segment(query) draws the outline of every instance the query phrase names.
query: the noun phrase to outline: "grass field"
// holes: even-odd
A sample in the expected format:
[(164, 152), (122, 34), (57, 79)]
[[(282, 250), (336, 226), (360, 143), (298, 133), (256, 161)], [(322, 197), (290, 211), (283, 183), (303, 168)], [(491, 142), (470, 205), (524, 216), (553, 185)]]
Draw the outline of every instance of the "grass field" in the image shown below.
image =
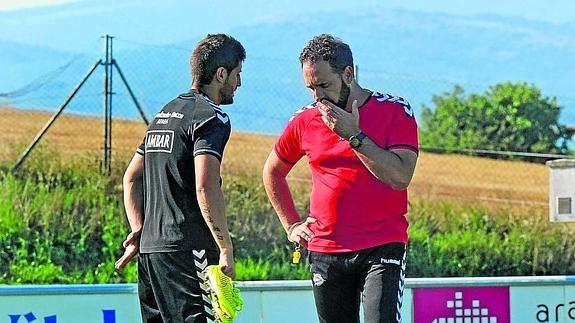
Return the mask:
[[(548, 199), (548, 169), (545, 165), (513, 161), (505, 161), (451, 154), (439, 154), (422, 152), (420, 156), (411, 188), (411, 196), (425, 198), (443, 198), (482, 202), (488, 205), (510, 204), (522, 207), (537, 207), (546, 208)], [(81, 158), (97, 163), (102, 153), (103, 142), (102, 138), (103, 126), (101, 118), (76, 116), (63, 114), (40, 142), (41, 151), (57, 152), (63, 161)], [(14, 162), (50, 118), (51, 113), (0, 108), (1, 121), (7, 131), (0, 132), (0, 163)], [(226, 150), (223, 167), (225, 172), (252, 174), (259, 177), (265, 159), (272, 148), (276, 137), (235, 131), (232, 135)], [(113, 158), (115, 163), (122, 165), (128, 162), (145, 132), (145, 125), (140, 121), (114, 119), (112, 129), (113, 143)], [(303, 159), (291, 174), (290, 181), (308, 183), (310, 176)]]
[[(102, 176), (97, 169), (102, 149), (102, 119), (64, 114), (50, 130), (26, 163), (27, 171), (14, 175), (6, 172), (50, 117), (47, 113), (0, 108), (5, 131), (0, 132), (0, 185), (0, 249), (7, 251), (0, 254), (0, 284), (120, 283), (136, 281), (137, 268), (134, 264), (122, 272), (114, 271), (113, 263), (122, 252), (121, 243), (128, 229), (122, 204), (122, 190), (120, 176), (145, 132), (144, 123), (135, 121), (114, 120), (113, 133), (114, 160), (112, 177)], [(408, 257), (410, 277), (458, 277), (572, 274), (575, 267), (575, 223), (550, 223), (547, 219), (548, 170), (545, 165), (422, 152), (411, 188), (409, 220), (410, 250)], [(234, 235), (234, 248), (242, 279), (307, 279), (309, 272), (305, 266), (295, 267), (288, 262), (291, 249), (261, 185), (261, 168), (277, 137), (234, 132), (225, 152), (223, 189), (226, 193), (226, 213), (230, 228)], [(298, 211), (305, 212), (309, 205), (309, 172), (303, 159), (296, 167), (289, 179), (294, 187), (294, 198)]]

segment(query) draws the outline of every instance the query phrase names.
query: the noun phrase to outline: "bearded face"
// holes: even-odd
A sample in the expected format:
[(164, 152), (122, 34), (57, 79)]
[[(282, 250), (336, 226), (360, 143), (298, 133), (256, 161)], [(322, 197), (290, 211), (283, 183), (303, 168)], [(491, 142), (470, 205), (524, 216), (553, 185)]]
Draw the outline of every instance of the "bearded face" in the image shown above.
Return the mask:
[(231, 104), (235, 101), (233, 99), (235, 91), (241, 86), (241, 77), (240, 75), (242, 67), (241, 61), (237, 67), (230, 71), (223, 85), (219, 90), (220, 104), (225, 105)]
[(230, 77), (229, 76), (223, 87), (219, 90), (220, 100), (221, 100), (220, 104), (224, 105), (228, 105), (233, 103), (234, 101), (233, 99), (234, 93), (237, 87), (230, 81)]
[(334, 103), (340, 108), (345, 110), (347, 105), (348, 100), (350, 93), (350, 86), (347, 85), (343, 80), (343, 76), (342, 74), (341, 81), (341, 86), (339, 98), (337, 103)]

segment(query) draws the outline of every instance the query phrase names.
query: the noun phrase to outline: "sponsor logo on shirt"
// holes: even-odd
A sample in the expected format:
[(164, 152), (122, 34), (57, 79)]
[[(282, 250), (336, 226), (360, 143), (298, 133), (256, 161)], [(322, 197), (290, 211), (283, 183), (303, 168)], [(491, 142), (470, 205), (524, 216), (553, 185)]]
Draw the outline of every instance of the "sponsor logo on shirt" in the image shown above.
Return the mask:
[(155, 115), (155, 118), (173, 118), (182, 119), (184, 116), (184, 114), (176, 112), (160, 112)]
[(172, 151), (173, 145), (174, 131), (170, 130), (150, 130), (147, 132), (145, 145), (146, 149), (146, 153), (150, 152), (162, 152), (171, 153)]

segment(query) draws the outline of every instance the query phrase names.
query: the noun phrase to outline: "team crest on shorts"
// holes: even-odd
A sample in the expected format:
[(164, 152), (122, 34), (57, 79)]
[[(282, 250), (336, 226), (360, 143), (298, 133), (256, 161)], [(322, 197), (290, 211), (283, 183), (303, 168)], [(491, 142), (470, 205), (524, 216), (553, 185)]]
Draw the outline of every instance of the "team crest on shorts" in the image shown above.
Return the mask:
[(322, 276), (322, 275), (318, 273), (314, 273), (313, 276), (313, 284), (316, 286), (321, 286), (325, 281), (325, 280)]

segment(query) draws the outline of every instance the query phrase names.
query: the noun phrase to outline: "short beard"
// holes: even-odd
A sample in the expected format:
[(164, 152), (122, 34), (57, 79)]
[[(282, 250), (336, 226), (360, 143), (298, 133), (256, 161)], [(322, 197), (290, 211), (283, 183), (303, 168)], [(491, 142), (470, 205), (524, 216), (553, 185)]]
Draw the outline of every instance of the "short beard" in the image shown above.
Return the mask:
[(348, 100), (350, 93), (350, 88), (343, 80), (343, 76), (341, 79), (341, 86), (340, 95), (336, 104), (336, 106), (340, 107), (340, 108), (345, 110), (347, 105)]
[(232, 86), (228, 85), (227, 79), (224, 85), (220, 90), (219, 93), (221, 102), (219, 103), (222, 105), (228, 105), (233, 103), (234, 102), (233, 98), (234, 90)]

